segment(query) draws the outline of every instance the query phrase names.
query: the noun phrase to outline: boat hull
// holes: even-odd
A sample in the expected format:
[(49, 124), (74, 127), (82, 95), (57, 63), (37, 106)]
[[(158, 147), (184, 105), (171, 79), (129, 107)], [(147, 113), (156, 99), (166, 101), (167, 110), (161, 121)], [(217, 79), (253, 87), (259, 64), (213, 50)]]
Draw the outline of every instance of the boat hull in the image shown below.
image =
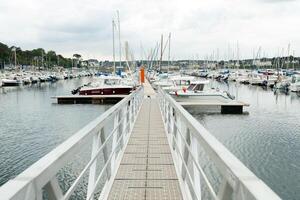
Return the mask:
[(20, 82), (19, 81), (11, 80), (2, 80), (2, 87), (11, 86), (19, 86), (20, 84)]
[(171, 95), (176, 101), (181, 102), (189, 102), (206, 101), (219, 101), (226, 102), (231, 101), (228, 98), (220, 94), (210, 94), (192, 95), (181, 95), (171, 94)]

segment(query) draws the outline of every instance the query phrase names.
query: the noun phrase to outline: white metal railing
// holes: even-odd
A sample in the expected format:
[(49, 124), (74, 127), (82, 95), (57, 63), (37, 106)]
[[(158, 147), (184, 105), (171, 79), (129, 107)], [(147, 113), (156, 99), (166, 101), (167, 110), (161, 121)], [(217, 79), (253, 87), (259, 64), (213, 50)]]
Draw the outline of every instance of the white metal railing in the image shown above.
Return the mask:
[[(103, 195), (113, 180), (123, 153), (131, 132), (136, 118), (144, 97), (143, 87), (140, 87), (134, 92), (122, 100), (72, 136), (67, 140), (12, 180), (9, 181), (0, 188), (0, 199), (4, 200), (9, 199), (15, 200), (66, 199), (72, 199), (72, 196), (79, 186), (83, 179), (87, 177), (86, 191), (84, 195), (82, 195), (74, 199), (97, 199)], [(74, 159), (75, 155), (81, 151), (83, 147), (91, 144), (89, 154), (89, 158), (83, 169), (78, 172), (78, 175), (71, 185), (66, 191), (62, 191), (60, 184), (60, 180), (57, 179), (57, 173)], [(113, 126), (109, 132), (106, 131), (106, 126)], [(101, 185), (103, 186), (101, 192), (96, 191)]]
[(239, 200), (248, 199), (259, 199), (264, 200), (269, 199), (271, 200), (280, 199), (264, 182), (257, 177), (213, 136), (192, 116), (178, 103), (167, 93), (159, 88), (158, 94), (160, 107), (163, 118), (171, 150), (182, 191), (187, 199), (218, 199), (222, 200), (233, 199)]

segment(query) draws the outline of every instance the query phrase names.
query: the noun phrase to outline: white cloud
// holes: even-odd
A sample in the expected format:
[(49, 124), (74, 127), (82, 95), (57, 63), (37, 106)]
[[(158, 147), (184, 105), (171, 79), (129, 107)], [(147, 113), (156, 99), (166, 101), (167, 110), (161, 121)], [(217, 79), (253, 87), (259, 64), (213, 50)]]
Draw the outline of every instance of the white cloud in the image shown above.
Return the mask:
[(48, 50), (52, 49), (60, 53), (70, 56), (74, 53), (80, 53), (86, 57), (96, 57), (100, 59), (111, 59), (112, 51), (111, 21), (117, 9), (120, 10), (122, 41), (128, 40), (131, 48), (135, 50), (135, 57), (140, 57), (140, 42), (147, 49), (153, 47), (160, 39), (162, 33), (167, 37), (168, 33), (172, 32), (172, 56), (176, 59), (192, 58), (198, 55), (203, 58), (218, 49), (222, 57), (228, 55), (228, 43), (232, 49), (237, 47), (235, 42), (239, 41), (242, 57), (252, 57), (252, 51), (260, 46), (271, 56), (275, 56), (279, 48), (286, 47), (291, 42), (291, 48), (300, 53), (300, 40), (297, 35), (300, 31), (298, 20), (300, 16), (300, 2), (290, 0), (205, 0), (187, 0), (183, 1), (155, 0), (150, 1), (132, 0), (128, 1), (122, 0), (106, 1), (84, 0), (29, 0), (25, 1), (19, 0), (0, 0), (0, 41), (12, 45), (17, 45), (27, 49), (42, 47)]

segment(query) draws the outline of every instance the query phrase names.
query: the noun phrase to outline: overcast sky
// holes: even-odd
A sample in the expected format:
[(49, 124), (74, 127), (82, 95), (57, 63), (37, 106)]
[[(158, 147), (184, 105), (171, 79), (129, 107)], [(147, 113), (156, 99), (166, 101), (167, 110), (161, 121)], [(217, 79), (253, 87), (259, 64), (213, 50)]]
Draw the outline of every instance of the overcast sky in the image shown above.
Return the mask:
[(169, 32), (172, 32), (171, 47), (171, 59), (188, 59), (197, 58), (202, 59), (213, 54), (219, 54), (219, 59), (232, 58), (234, 48), (236, 57), (237, 42), (241, 58), (253, 58), (253, 52), (257, 52), (260, 45), (262, 47), (261, 56), (276, 56), (282, 53), (283, 48), (286, 55), (289, 42), (291, 55), (294, 50), (296, 55), (300, 55), (300, 1), (294, 0), (171, 0), (34, 0), (0, 0), (0, 41), (10, 45), (20, 46), (23, 50), (41, 47), (47, 50), (52, 49), (65, 56), (70, 56), (74, 53), (79, 53), (85, 58), (112, 59), (112, 19), (116, 14), (116, 10), (120, 10), (121, 26), (121, 38), (122, 42), (128, 41), (130, 47), (133, 51), (136, 59), (141, 57), (141, 43), (147, 53), (158, 42), (162, 33), (167, 38)]

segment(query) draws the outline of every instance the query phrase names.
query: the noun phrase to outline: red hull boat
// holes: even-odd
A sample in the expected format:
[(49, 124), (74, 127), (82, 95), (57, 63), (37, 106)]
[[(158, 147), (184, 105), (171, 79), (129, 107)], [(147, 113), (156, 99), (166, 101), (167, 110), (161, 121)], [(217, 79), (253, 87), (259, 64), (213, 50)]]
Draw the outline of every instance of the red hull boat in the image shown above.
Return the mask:
[(122, 94), (122, 95), (131, 94), (129, 93), (133, 90), (132, 89), (131, 87), (117, 88), (113, 87), (115, 88), (103, 88), (87, 89), (81, 90), (79, 91), (79, 95), (115, 95)]
[(130, 94), (130, 93), (134, 88), (134, 87), (130, 85), (124, 84), (122, 78), (114, 76), (107, 76), (105, 77), (100, 77), (89, 85), (81, 88), (79, 91), (79, 95), (125, 95)]

